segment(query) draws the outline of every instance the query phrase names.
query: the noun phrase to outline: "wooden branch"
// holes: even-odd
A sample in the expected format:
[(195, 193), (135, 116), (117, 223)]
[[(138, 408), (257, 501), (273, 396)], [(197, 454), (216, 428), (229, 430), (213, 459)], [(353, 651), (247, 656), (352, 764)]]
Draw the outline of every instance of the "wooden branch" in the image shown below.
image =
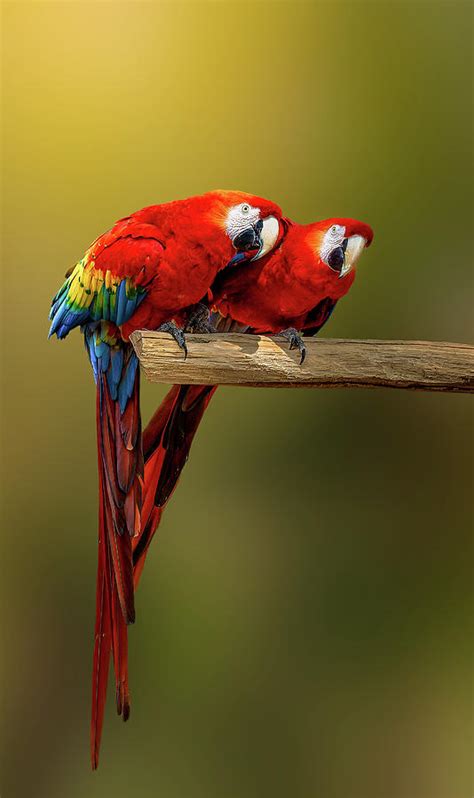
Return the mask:
[(133, 333), (131, 339), (147, 378), (152, 382), (188, 384), (219, 384), (261, 387), (384, 387), (456, 392), (474, 392), (474, 347), (468, 344), (409, 341), (318, 339), (305, 339), (307, 354), (303, 366), (299, 365), (299, 352), (289, 350), (287, 341), (281, 338), (240, 334), (187, 334), (188, 356), (185, 361), (175, 341), (167, 334), (143, 330)]

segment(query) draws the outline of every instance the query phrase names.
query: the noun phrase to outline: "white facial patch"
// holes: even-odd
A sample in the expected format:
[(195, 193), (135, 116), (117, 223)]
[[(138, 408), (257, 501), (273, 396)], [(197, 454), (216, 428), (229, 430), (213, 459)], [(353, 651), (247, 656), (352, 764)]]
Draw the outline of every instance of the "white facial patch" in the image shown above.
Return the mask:
[(232, 241), (241, 233), (248, 228), (255, 225), (259, 221), (260, 215), (260, 209), (252, 206), (247, 203), (241, 203), (238, 205), (234, 206), (229, 210), (226, 222), (226, 231)]
[(320, 258), (326, 263), (331, 252), (336, 248), (341, 245), (345, 237), (345, 226), (335, 224), (331, 226), (325, 234), (320, 249)]

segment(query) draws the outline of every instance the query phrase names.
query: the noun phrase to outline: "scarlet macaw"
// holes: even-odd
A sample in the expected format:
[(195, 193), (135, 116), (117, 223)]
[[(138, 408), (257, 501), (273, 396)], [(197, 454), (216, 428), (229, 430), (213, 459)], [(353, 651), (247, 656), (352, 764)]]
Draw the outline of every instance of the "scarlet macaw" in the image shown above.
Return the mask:
[[(236, 255), (233, 260), (237, 265), (220, 273), (211, 288), (215, 310), (214, 319), (218, 331), (245, 331), (260, 334), (280, 333), (290, 341), (290, 348), (298, 347), (304, 361), (305, 349), (301, 331), (310, 336), (315, 335), (328, 320), (338, 300), (347, 293), (355, 278), (355, 265), (365, 246), (369, 246), (373, 238), (372, 228), (353, 219), (333, 218), (309, 225), (299, 225), (284, 219), (279, 223), (283, 231), (276, 247), (258, 262), (249, 262), (247, 253)], [(133, 540), (134, 578), (136, 587), (140, 579), (149, 545), (187, 459), (192, 442), (203, 414), (218, 386), (175, 385), (169, 392), (143, 433), (145, 472), (141, 534)]]
[(186, 352), (183, 327), (192, 307), (204, 297), (217, 274), (235, 255), (235, 250), (249, 252), (257, 259), (264, 256), (276, 242), (281, 214), (280, 208), (270, 201), (238, 191), (215, 191), (192, 198), (144, 208), (117, 222), (113, 228), (98, 238), (72, 270), (52, 302), (50, 334), (62, 339), (75, 327), (81, 326), (97, 387), (97, 432), (99, 475), (99, 540), (91, 731), (91, 758), (93, 768), (97, 768), (111, 650), (115, 669), (117, 711), (127, 721), (130, 710), (127, 657), (127, 625), (135, 620), (132, 551), (132, 539), (139, 536), (143, 479), (143, 462), (139, 396), (139, 377), (138, 360), (129, 341), (130, 333), (141, 328), (168, 330)]

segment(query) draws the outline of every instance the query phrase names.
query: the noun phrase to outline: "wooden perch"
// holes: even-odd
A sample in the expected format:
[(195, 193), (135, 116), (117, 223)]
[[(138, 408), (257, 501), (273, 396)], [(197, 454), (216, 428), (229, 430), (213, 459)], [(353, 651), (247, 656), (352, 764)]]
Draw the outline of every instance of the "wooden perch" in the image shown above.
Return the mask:
[(260, 387), (384, 387), (472, 393), (474, 389), (474, 347), (468, 344), (408, 341), (318, 339), (304, 339), (307, 350), (305, 363), (299, 366), (299, 351), (289, 351), (288, 344), (283, 338), (240, 334), (187, 334), (188, 356), (185, 360), (175, 341), (167, 334), (144, 330), (136, 332), (130, 337), (146, 376), (151, 382), (189, 384), (221, 384)]

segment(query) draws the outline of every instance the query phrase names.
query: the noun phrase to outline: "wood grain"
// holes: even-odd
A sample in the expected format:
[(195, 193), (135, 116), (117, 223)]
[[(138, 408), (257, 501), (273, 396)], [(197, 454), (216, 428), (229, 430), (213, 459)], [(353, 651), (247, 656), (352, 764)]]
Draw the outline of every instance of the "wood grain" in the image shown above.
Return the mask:
[(168, 334), (144, 330), (133, 333), (131, 340), (139, 358), (143, 370), (148, 380), (159, 383), (239, 385), (253, 387), (383, 387), (469, 393), (474, 390), (474, 346), (468, 344), (422, 341), (305, 339), (307, 350), (306, 359), (303, 365), (299, 366), (299, 352), (288, 350), (288, 343), (278, 336), (270, 337), (245, 334), (187, 334), (188, 358), (184, 360), (182, 352)]

